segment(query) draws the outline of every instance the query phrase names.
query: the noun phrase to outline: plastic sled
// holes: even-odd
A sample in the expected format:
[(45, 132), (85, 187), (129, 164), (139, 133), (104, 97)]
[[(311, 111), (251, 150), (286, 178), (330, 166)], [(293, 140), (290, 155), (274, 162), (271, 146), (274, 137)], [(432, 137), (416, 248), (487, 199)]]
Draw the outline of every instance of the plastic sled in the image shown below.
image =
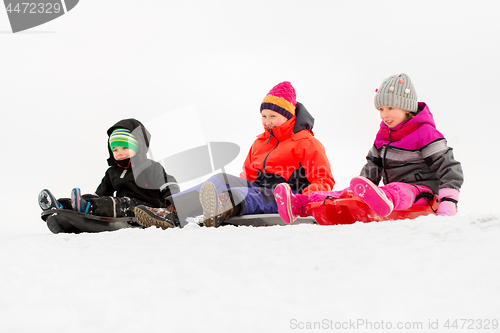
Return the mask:
[[(244, 215), (236, 217), (232, 217), (225, 221), (222, 225), (248, 226), (262, 227), (266, 226), (287, 225), (291, 225), (286, 223), (282, 220), (278, 214), (258, 214), (254, 215)], [(316, 224), (315, 218), (311, 217), (300, 217), (296, 220), (290, 224), (292, 225), (301, 224)]]
[(393, 211), (390, 215), (383, 217), (377, 214), (365, 203), (357, 197), (350, 191), (344, 193), (338, 198), (328, 198), (320, 202), (309, 203), (306, 209), (307, 213), (313, 216), (318, 224), (323, 225), (351, 224), (357, 222), (368, 222), (394, 220), (413, 219), (422, 216), (434, 214), (439, 204), (436, 196), (425, 206), (414, 206), (405, 210)]
[[(42, 212), (41, 217), (46, 223), (50, 231), (55, 234), (60, 233), (80, 233), (85, 232), (92, 233), (110, 231), (114, 231), (126, 228), (144, 228), (137, 221), (135, 217), (112, 218), (93, 215), (66, 209), (53, 209), (48, 211)], [(282, 221), (278, 214), (261, 214), (259, 215), (246, 215), (238, 217), (233, 217), (227, 220), (223, 225), (246, 226), (253, 226), (257, 227), (281, 225), (288, 225)], [(316, 223), (313, 217), (308, 217), (304, 218), (299, 218), (291, 224), (304, 224), (302, 223), (312, 224)]]
[(109, 231), (114, 231), (125, 228), (143, 228), (137, 221), (136, 217), (129, 217), (117, 218), (103, 217), (84, 213), (66, 209), (53, 209), (41, 213), (41, 217), (47, 224), (47, 226), (51, 232), (55, 234), (60, 233), (76, 233), (87, 232), (91, 233)]

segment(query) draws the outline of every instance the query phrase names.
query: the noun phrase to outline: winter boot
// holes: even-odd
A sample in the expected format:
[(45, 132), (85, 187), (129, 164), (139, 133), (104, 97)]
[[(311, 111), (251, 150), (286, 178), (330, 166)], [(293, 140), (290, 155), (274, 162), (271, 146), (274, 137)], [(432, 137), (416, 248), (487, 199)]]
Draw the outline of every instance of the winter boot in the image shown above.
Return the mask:
[(392, 199), (392, 195), (390, 199), (384, 190), (384, 189), (377, 186), (367, 178), (359, 176), (354, 178), (350, 182), (350, 187), (354, 194), (367, 204), (375, 213), (381, 216), (386, 216), (390, 214), (394, 209), (394, 205)]
[(422, 191), (416, 186), (404, 183), (398, 182), (393, 182), (381, 187), (388, 196), (392, 199), (394, 206), (394, 210), (404, 210), (410, 208), (414, 203), (416, 198)]
[(88, 202), (82, 198), (80, 189), (78, 188), (73, 188), (71, 192), (71, 205), (73, 210), (86, 213), (89, 211), (90, 206), (90, 202)]
[(39, 194), (38, 197), (38, 201), (39, 205), (43, 211), (46, 211), (52, 209), (60, 209), (64, 208), (56, 199), (51, 192), (47, 189), (43, 189)]
[(173, 205), (167, 208), (154, 208), (148, 207), (144, 205), (139, 205), (134, 208), (135, 217), (142, 226), (147, 227), (155, 226), (164, 230), (168, 228), (172, 228), (180, 226), (180, 223), (177, 214)]
[(245, 203), (243, 199), (235, 190), (230, 189), (223, 191), (219, 196), (216, 187), (212, 182), (206, 182), (201, 185), (199, 199), (200, 197), (200, 202), (203, 208), (203, 223), (205, 227), (218, 227), (228, 219), (233, 216), (242, 215), (245, 209)]
[(293, 194), (291, 189), (288, 183), (280, 183), (275, 187), (274, 191), (274, 195), (277, 205), (279, 214), (282, 220), (286, 223), (291, 223), (297, 219), (301, 215), (303, 215), (303, 206), (301, 201), (298, 196)]

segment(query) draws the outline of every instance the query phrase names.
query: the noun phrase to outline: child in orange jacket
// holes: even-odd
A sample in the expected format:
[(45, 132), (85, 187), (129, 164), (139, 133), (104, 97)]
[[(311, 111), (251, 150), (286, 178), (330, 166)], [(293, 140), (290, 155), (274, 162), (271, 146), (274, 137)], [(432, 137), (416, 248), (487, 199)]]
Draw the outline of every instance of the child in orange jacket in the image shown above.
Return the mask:
[(302, 104), (296, 102), (295, 88), (288, 82), (282, 82), (275, 86), (264, 99), (260, 108), (264, 132), (258, 135), (249, 152), (239, 177), (221, 173), (210, 178), (204, 183), (170, 197), (172, 205), (169, 209), (156, 209), (143, 206), (135, 207), (136, 216), (141, 224), (147, 227), (154, 225), (163, 228), (184, 225), (186, 217), (204, 214), (204, 226), (218, 226), (232, 216), (242, 215), (278, 213), (273, 191), (274, 187), (283, 182), (287, 183), (294, 192), (308, 194), (314, 191), (330, 191), (333, 187), (334, 181), (324, 147), (314, 136), (312, 131), (314, 120)]
[(288, 183), (294, 191), (303, 194), (308, 194), (314, 191), (327, 191), (333, 188), (334, 182), (329, 161), (326, 155), (324, 146), (315, 138), (312, 129), (314, 121), (302, 104), (296, 102), (295, 91), (290, 82), (282, 82), (273, 88), (264, 99), (261, 105), (262, 123), (265, 131), (257, 137), (249, 151), (243, 167), (243, 171), (239, 176), (264, 187), (273, 188), (284, 182)]

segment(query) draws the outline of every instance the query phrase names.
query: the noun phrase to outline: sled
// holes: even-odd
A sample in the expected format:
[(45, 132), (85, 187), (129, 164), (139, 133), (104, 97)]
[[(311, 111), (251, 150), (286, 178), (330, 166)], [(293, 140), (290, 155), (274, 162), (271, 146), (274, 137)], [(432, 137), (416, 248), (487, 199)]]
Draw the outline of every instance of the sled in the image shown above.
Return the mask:
[[(225, 221), (222, 225), (247, 226), (263, 227), (268, 226), (278, 226), (291, 225), (284, 222), (278, 214), (257, 214), (255, 215), (244, 215), (236, 217), (232, 217)], [(316, 224), (316, 220), (312, 217), (300, 217), (290, 224), (292, 225), (303, 224)]]
[(328, 225), (351, 224), (359, 221), (364, 223), (371, 222), (394, 220), (414, 219), (420, 216), (434, 214), (439, 204), (435, 195), (433, 199), (429, 201), (429, 205), (423, 206), (414, 206), (404, 210), (393, 211), (390, 215), (384, 217), (376, 214), (369, 206), (357, 197), (351, 191), (347, 191), (338, 198), (329, 197), (323, 201), (319, 202), (312, 202), (307, 205), (306, 212), (314, 217), (317, 223), (321, 225)]
[(55, 234), (60, 233), (78, 233), (85, 232), (92, 233), (108, 231), (114, 231), (126, 228), (143, 228), (137, 221), (135, 217), (112, 218), (93, 215), (66, 209), (53, 209), (41, 213), (41, 217), (47, 224), (47, 226), (51, 232)]
[[(114, 231), (126, 228), (145, 228), (137, 222), (137, 218), (133, 217), (114, 218), (97, 216), (93, 215), (66, 209), (55, 209), (42, 212), (41, 217), (46, 223), (50, 231), (55, 234), (60, 233), (83, 233), (81, 232), (93, 233), (109, 231)], [(276, 214), (261, 214), (257, 215), (245, 215), (228, 219), (223, 225), (244, 226), (252, 226), (259, 227), (281, 225), (288, 225)], [(291, 224), (315, 224), (314, 217), (307, 217), (305, 218), (299, 218)]]

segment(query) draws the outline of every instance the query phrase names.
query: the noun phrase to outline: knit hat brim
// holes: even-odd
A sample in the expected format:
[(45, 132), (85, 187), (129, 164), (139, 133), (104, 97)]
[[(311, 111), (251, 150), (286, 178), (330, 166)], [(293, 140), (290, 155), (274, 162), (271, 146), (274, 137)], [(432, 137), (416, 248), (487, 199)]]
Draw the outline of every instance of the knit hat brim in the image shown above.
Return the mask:
[(128, 148), (134, 150), (137, 154), (140, 150), (140, 144), (135, 137), (129, 130), (125, 129), (115, 129), (110, 136), (109, 141), (110, 148), (112, 149), (115, 147), (123, 147)]
[(418, 110), (418, 101), (408, 98), (407, 98), (393, 94), (387, 93), (380, 93), (375, 96), (375, 106), (377, 109), (382, 106), (387, 106), (400, 109), (411, 112), (416, 113)]
[(291, 119), (295, 114), (295, 107), (292, 103), (281, 97), (271, 95), (267, 95), (264, 99), (261, 104), (260, 111), (267, 109), (274, 111), (284, 116), (288, 119)]
[(383, 82), (377, 90), (374, 99), (375, 108), (378, 108), (382, 106), (386, 106), (400, 109), (414, 113), (418, 112), (418, 101), (416, 92), (410, 78), (407, 74), (402, 73), (398, 75), (395, 74), (383, 81)]

